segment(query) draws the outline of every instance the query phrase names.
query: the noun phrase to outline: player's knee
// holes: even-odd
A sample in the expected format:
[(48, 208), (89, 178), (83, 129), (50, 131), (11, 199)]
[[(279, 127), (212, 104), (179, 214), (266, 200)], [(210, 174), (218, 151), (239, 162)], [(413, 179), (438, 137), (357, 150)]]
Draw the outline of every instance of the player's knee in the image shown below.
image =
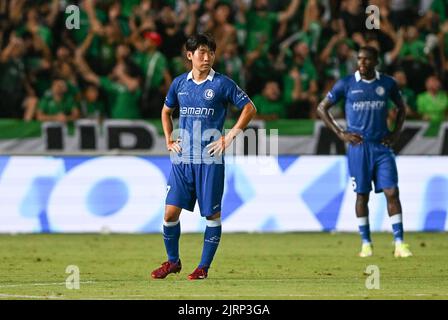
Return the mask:
[(167, 206), (165, 209), (164, 221), (167, 222), (175, 222), (179, 220), (180, 212), (181, 212), (181, 208), (179, 208), (172, 206)]
[(357, 193), (357, 195), (356, 200), (357, 204), (363, 205), (367, 205), (369, 201), (369, 194), (363, 194)]
[(384, 189), (383, 191), (388, 201), (393, 200), (397, 200), (399, 197), (399, 192), (398, 188), (393, 188), (391, 189)]

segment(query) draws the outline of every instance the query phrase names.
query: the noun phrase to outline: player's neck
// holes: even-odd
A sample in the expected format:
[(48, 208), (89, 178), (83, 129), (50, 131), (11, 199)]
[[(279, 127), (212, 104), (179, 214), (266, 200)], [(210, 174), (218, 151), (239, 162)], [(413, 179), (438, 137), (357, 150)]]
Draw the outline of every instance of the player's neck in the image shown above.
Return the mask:
[(197, 69), (193, 68), (192, 70), (192, 74), (193, 80), (197, 81), (198, 82), (202, 81), (206, 79), (210, 72), (210, 69), (206, 71), (201, 71)]
[(376, 74), (375, 71), (372, 71), (367, 74), (363, 75), (361, 75), (361, 79), (368, 81), (371, 81), (375, 79), (376, 78)]

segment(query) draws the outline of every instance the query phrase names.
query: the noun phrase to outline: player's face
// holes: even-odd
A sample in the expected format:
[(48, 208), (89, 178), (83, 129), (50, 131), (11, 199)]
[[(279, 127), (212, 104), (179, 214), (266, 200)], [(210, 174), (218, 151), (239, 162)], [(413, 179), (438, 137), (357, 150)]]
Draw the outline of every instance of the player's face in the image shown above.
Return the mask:
[(374, 72), (375, 67), (377, 63), (377, 62), (375, 58), (371, 53), (367, 51), (361, 50), (358, 54), (358, 69), (362, 77), (363, 76), (372, 76)]
[(198, 48), (193, 52), (187, 52), (187, 55), (188, 59), (192, 61), (193, 68), (201, 72), (207, 72), (212, 68), (215, 58), (215, 52), (211, 50), (206, 46), (201, 46)]

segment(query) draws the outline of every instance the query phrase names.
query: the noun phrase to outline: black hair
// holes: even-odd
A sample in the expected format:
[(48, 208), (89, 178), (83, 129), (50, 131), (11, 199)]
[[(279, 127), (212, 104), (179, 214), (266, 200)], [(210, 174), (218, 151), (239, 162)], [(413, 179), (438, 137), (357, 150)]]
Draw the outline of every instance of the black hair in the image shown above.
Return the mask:
[(216, 43), (212, 36), (209, 34), (203, 33), (199, 33), (201, 34), (196, 34), (189, 37), (186, 42), (185, 47), (187, 51), (193, 52), (201, 46), (205, 46), (209, 48), (212, 51), (216, 51)]
[(378, 60), (379, 54), (378, 50), (375, 48), (371, 46), (364, 46), (360, 48), (359, 51), (363, 51), (367, 52), (376, 60)]
[(262, 81), (262, 87), (261, 85), (262, 90), (264, 90), (267, 84), (272, 82), (276, 83), (281, 91), (283, 90), (283, 83), (280, 76), (278, 75), (272, 74), (269, 78)]

